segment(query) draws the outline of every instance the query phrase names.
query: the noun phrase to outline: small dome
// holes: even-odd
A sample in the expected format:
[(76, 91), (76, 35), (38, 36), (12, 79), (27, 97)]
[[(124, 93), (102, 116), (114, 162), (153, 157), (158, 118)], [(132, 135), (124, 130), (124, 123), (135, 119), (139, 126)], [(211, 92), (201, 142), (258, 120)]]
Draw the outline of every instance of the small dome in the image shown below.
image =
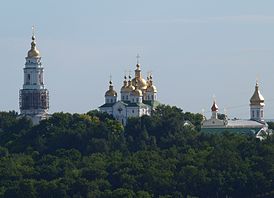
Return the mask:
[(105, 94), (105, 96), (117, 96), (117, 92), (114, 90), (108, 90)]
[(105, 96), (117, 96), (117, 93), (114, 89), (112, 83), (112, 81), (109, 82), (110, 86), (109, 84), (109, 89), (110, 90), (106, 91)]
[(39, 57), (40, 56), (40, 52), (39, 51), (36, 47), (35, 37), (34, 36), (32, 37), (31, 48), (28, 52), (28, 57), (27, 55), (28, 58)]
[(128, 92), (133, 92), (131, 91), (135, 90), (135, 88), (132, 83), (131, 76), (129, 76), (128, 84), (127, 89)]
[(218, 111), (218, 107), (215, 101), (214, 100), (212, 107), (211, 106), (211, 111), (214, 112)]
[(142, 97), (143, 96), (142, 91), (138, 88), (137, 84), (136, 80), (137, 81), (136, 79), (135, 84), (135, 89), (130, 93), (134, 96)]
[(148, 84), (148, 86), (146, 90), (148, 92), (150, 92), (157, 93), (157, 89), (156, 86), (153, 85), (152, 76), (150, 76), (150, 78), (148, 79), (150, 79), (147, 84)]
[(264, 103), (264, 98), (261, 93), (260, 94), (259, 87), (258, 83), (257, 81), (255, 88), (255, 90), (251, 98), (250, 99), (250, 104), (253, 105), (260, 105)]
[(129, 92), (128, 85), (127, 78), (128, 77), (124, 76), (123, 86), (121, 87), (121, 91), (119, 91), (124, 93), (125, 92)]

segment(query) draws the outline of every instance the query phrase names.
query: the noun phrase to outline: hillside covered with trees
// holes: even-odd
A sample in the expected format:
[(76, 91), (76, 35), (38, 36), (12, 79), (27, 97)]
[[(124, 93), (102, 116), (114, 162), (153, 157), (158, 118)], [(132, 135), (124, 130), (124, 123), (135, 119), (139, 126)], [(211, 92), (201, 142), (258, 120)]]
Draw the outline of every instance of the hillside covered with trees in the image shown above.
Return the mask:
[[(199, 114), (185, 113), (177, 107), (159, 106), (151, 117), (131, 118), (125, 128), (118, 122), (108, 115), (93, 111), (83, 114), (55, 113), (50, 119), (42, 121), (39, 125), (33, 126), (31, 122), (24, 118), (17, 119), (17, 112), (0, 112), (0, 198), (59, 198), (63, 197), (72, 198), (121, 198), (126, 197), (139, 198), (160, 197), (164, 198), (199, 197), (274, 197), (274, 137), (267, 137), (263, 142), (252, 136), (228, 133), (218, 134), (204, 134), (200, 132), (200, 124), (203, 117)], [(185, 125), (186, 120), (190, 121), (194, 125)]]

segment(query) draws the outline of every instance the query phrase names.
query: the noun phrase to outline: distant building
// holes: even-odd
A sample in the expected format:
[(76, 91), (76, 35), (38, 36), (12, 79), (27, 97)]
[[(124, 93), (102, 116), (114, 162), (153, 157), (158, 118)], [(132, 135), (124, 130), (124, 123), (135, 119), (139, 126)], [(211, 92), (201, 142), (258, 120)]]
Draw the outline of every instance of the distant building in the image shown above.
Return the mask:
[(109, 83), (109, 88), (105, 94), (105, 103), (101, 106), (99, 108), (101, 112), (105, 112), (113, 116), (124, 125), (125, 125), (129, 117), (140, 117), (144, 115), (150, 116), (152, 111), (159, 103), (157, 100), (157, 91), (156, 87), (153, 83), (152, 75), (149, 75), (146, 80), (142, 78), (141, 72), (140, 65), (137, 60), (135, 72), (135, 76), (132, 80), (130, 75), (124, 77), (123, 85), (120, 90), (121, 98), (120, 100), (117, 100), (117, 92), (115, 92), (111, 79)]
[(268, 126), (267, 124), (264, 120), (264, 106), (265, 106), (263, 97), (259, 90), (259, 86), (257, 81), (255, 88), (255, 90), (250, 100), (250, 119), (248, 120), (234, 119), (231, 120), (226, 117), (222, 120), (218, 118), (218, 107), (215, 100), (214, 99), (213, 104), (211, 108), (212, 114), (211, 118), (207, 120), (203, 120), (201, 128), (202, 128), (201, 132), (208, 132), (215, 133), (227, 131), (230, 132), (235, 132), (255, 135), (260, 138), (260, 136), (268, 131)]
[(24, 88), (20, 89), (19, 96), (20, 116), (25, 116), (31, 119), (34, 124), (39, 124), (40, 120), (44, 119), (48, 117), (49, 103), (49, 91), (45, 88), (43, 75), (44, 69), (42, 66), (40, 53), (36, 47), (36, 43), (34, 34), (33, 33), (31, 45), (31, 48), (28, 52), (26, 59), (24, 71), (24, 82), (23, 87)]

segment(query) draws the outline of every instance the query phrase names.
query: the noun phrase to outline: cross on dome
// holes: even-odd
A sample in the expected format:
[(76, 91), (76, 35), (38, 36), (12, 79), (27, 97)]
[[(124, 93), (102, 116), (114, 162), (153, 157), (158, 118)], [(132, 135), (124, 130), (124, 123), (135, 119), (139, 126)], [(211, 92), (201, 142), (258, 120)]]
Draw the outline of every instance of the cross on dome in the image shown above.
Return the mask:
[(137, 64), (139, 64), (140, 55), (138, 53), (136, 57), (137, 61)]

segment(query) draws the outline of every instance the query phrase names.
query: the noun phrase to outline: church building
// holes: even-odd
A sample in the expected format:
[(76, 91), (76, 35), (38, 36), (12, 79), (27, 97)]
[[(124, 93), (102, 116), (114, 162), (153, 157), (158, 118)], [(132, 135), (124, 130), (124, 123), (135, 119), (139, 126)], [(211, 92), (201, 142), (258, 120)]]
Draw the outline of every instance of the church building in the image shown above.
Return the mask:
[(105, 102), (102, 106), (98, 107), (101, 112), (105, 112), (111, 115), (120, 122), (124, 125), (126, 125), (127, 119), (131, 117), (140, 117), (144, 115), (150, 116), (152, 111), (159, 103), (157, 100), (157, 91), (156, 87), (153, 83), (152, 75), (149, 75), (146, 80), (142, 78), (141, 70), (140, 65), (137, 60), (135, 72), (135, 77), (131, 80), (131, 75), (127, 76), (124, 76), (123, 84), (120, 90), (120, 100), (117, 99), (117, 93), (114, 89), (111, 79), (109, 83), (109, 88), (105, 94)]
[(226, 131), (231, 132), (235, 132), (254, 135), (258, 137), (259, 138), (261, 138), (262, 134), (267, 133), (268, 129), (268, 125), (267, 124), (264, 120), (264, 108), (265, 104), (264, 102), (264, 98), (260, 92), (258, 82), (256, 82), (255, 89), (254, 93), (250, 99), (250, 118), (249, 120), (233, 119), (232, 120), (227, 118), (227, 116), (226, 115), (224, 119), (219, 119), (218, 116), (218, 111), (219, 109), (214, 99), (213, 104), (211, 108), (212, 114), (211, 118), (207, 120), (203, 120), (201, 128), (202, 128), (201, 132), (222, 132)]
[(24, 70), (24, 80), (23, 87), (24, 88), (20, 89), (19, 96), (20, 116), (25, 116), (32, 120), (33, 124), (38, 124), (42, 119), (46, 119), (48, 117), (49, 103), (49, 92), (45, 87), (43, 75), (44, 69), (42, 66), (40, 53), (36, 46), (36, 40), (33, 32), (32, 38), (31, 47), (27, 54)]

